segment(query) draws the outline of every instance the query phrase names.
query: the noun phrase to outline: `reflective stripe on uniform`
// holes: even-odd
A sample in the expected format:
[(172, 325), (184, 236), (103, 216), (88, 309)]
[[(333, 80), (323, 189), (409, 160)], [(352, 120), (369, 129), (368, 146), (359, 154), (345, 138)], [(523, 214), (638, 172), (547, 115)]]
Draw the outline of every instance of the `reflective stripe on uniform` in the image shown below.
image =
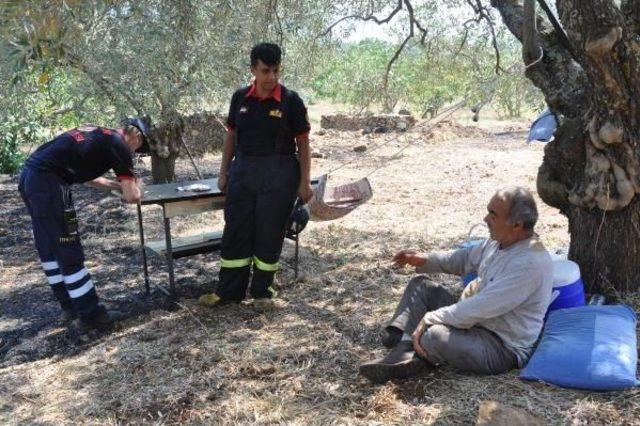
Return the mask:
[(253, 259), (255, 266), (259, 269), (263, 271), (270, 272), (274, 272), (278, 270), (279, 268), (279, 262), (271, 263), (267, 263), (262, 261), (256, 257), (254, 255)]
[(50, 285), (54, 285), (63, 283), (63, 277), (59, 270), (59, 266), (57, 261), (50, 261), (46, 262), (42, 262), (42, 266), (47, 277), (48, 282)]
[(220, 266), (223, 268), (239, 268), (247, 266), (251, 264), (251, 257), (247, 257), (249, 258), (235, 259), (227, 259), (221, 258), (220, 261)]
[(52, 276), (47, 276), (48, 282), (50, 285), (54, 285), (63, 283), (64, 280), (62, 275), (60, 274)]
[(86, 283), (79, 288), (72, 290), (67, 289), (68, 294), (72, 298), (78, 298), (84, 295), (90, 291), (94, 287), (93, 283), (91, 279), (89, 279)]
[(64, 278), (65, 286), (70, 297), (73, 298), (78, 298), (84, 295), (94, 288), (94, 286), (87, 268), (83, 268), (76, 273), (69, 275), (65, 275)]
[(89, 274), (88, 270), (86, 268), (82, 268), (82, 269), (75, 273), (70, 275), (66, 275), (64, 276), (64, 280), (66, 284), (71, 284), (75, 283), (79, 281), (87, 275)]
[(42, 266), (45, 271), (58, 269), (59, 268), (58, 263), (57, 261), (48, 261), (46, 262), (41, 262), (42, 264)]

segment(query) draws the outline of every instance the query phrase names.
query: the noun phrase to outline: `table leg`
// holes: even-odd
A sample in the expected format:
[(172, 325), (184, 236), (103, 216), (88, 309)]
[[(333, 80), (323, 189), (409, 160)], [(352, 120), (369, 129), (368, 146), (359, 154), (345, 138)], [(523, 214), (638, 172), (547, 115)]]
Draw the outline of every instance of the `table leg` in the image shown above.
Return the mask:
[(149, 294), (150, 290), (148, 272), (148, 267), (145, 247), (145, 243), (143, 227), (143, 222), (142, 215), (141, 206), (138, 202), (137, 206), (138, 220), (140, 239), (141, 252), (142, 252), (143, 265), (145, 284), (146, 293)]
[(169, 277), (170, 291), (175, 298), (176, 294), (174, 274), (173, 259), (171, 236), (170, 219), (166, 216), (163, 204), (164, 228), (165, 232), (166, 252), (167, 263), (169, 272)]

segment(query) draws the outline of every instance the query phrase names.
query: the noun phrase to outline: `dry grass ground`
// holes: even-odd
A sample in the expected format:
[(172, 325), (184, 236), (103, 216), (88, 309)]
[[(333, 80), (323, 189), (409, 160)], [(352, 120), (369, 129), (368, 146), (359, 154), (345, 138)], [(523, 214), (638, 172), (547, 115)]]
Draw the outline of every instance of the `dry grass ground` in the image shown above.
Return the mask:
[[(273, 312), (259, 312), (244, 304), (206, 310), (195, 303), (195, 296), (211, 288), (217, 273), (217, 255), (205, 255), (176, 261), (177, 277), (186, 294), (180, 307), (166, 303), (158, 294), (147, 298), (141, 293), (142, 274), (138, 255), (135, 210), (83, 188), (77, 192), (78, 204), (93, 202), (80, 210), (88, 263), (104, 300), (131, 314), (118, 331), (91, 339), (79, 338), (56, 321), (57, 310), (44, 283), (34, 252), (25, 213), (15, 192), (15, 180), (5, 179), (0, 185), (4, 201), (0, 213), (7, 219), (0, 224), (2, 275), (0, 282), (0, 334), (0, 418), (1, 424), (184, 424), (472, 424), (482, 401), (493, 400), (526, 410), (551, 424), (640, 424), (640, 391), (597, 393), (574, 391), (518, 380), (516, 371), (494, 377), (465, 376), (444, 367), (416, 380), (378, 385), (371, 384), (356, 375), (359, 363), (384, 353), (376, 338), (380, 325), (390, 316), (412, 271), (391, 268), (390, 257), (399, 248), (414, 247), (426, 250), (448, 249), (464, 239), (470, 227), (484, 217), (485, 205), (496, 188), (516, 184), (535, 189), (535, 175), (543, 154), (543, 144), (523, 144), (525, 123), (488, 122), (471, 128), (463, 119), (426, 131), (418, 129), (401, 135), (367, 135), (330, 131), (314, 138), (314, 144), (326, 157), (314, 161), (314, 175), (334, 168), (346, 160), (356, 161), (330, 177), (334, 184), (361, 177), (380, 165), (386, 166), (370, 176), (375, 196), (368, 204), (337, 222), (311, 224), (303, 235), (301, 261), (303, 275), (297, 283), (288, 268), (278, 276), (278, 289), (285, 305)], [(538, 230), (549, 249), (569, 244), (565, 218), (540, 203), (541, 217)], [(220, 214), (208, 214), (176, 222), (176, 235), (220, 227)], [(159, 235), (158, 209), (146, 208), (150, 234)], [(166, 283), (167, 276), (160, 262), (153, 263), (152, 280)], [(211, 156), (198, 162), (208, 176), (217, 168), (217, 159)], [(183, 178), (194, 177), (186, 162), (180, 164), (179, 175)], [(459, 287), (454, 276), (435, 277), (453, 288)], [(290, 264), (294, 252), (288, 243), (282, 258)], [(352, 147), (365, 143), (370, 147), (366, 153), (354, 153)], [(415, 143), (399, 155), (393, 154), (411, 139)], [(373, 147), (387, 142), (383, 147), (371, 153)]]

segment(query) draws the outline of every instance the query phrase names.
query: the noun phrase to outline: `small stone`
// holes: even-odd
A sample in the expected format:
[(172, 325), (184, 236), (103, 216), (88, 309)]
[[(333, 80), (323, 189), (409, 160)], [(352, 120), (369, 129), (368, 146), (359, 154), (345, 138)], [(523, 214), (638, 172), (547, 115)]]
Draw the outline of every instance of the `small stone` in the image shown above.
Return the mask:
[(514, 408), (504, 404), (494, 401), (483, 401), (480, 405), (476, 422), (476, 426), (520, 426), (531, 425), (536, 426), (545, 424), (539, 418), (534, 416), (523, 410)]
[(365, 135), (372, 133), (372, 130), (370, 128), (366, 127), (363, 129), (362, 130), (362, 134)]
[(325, 156), (322, 152), (314, 150), (314, 151), (311, 152), (311, 158), (325, 158)]
[(359, 145), (353, 148), (354, 153), (355, 152), (365, 152), (367, 150), (367, 146), (365, 145)]
[(407, 123), (403, 121), (399, 121), (397, 124), (397, 129), (402, 132), (406, 131), (407, 129)]
[(322, 136), (327, 134), (325, 133), (327, 133), (325, 129), (319, 129), (316, 133), (316, 135)]
[(385, 126), (379, 126), (381, 127), (376, 127), (373, 131), (373, 133), (379, 133), (377, 134), (386, 133), (390, 130)]
[(186, 349), (186, 354), (191, 357), (194, 358), (198, 358), (201, 354), (202, 351), (199, 348), (193, 347)]

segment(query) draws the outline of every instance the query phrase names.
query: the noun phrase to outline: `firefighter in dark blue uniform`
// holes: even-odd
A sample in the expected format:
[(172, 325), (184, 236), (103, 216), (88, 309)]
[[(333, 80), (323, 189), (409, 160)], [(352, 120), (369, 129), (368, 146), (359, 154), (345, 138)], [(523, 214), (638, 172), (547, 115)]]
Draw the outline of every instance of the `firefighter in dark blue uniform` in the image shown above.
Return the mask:
[[(110, 311), (100, 304), (89, 272), (84, 266), (85, 259), (78, 231), (78, 226), (71, 196), (70, 185), (80, 183), (99, 188), (121, 190), (123, 201), (130, 203), (139, 203), (141, 193), (133, 168), (133, 151), (148, 151), (149, 146), (146, 140), (146, 126), (138, 119), (126, 120), (124, 127), (117, 130), (94, 126), (86, 126), (67, 131), (40, 147), (27, 159), (19, 181), (19, 190), (31, 217), (36, 248), (46, 276), (56, 298), (62, 306), (64, 320), (70, 320), (78, 317), (86, 328), (107, 329), (120, 314), (116, 311)], [(101, 176), (111, 168), (119, 181), (114, 181)]]
[(227, 132), (217, 186), (226, 194), (224, 214), (225, 224), (222, 241), (219, 281), (215, 293), (201, 296), (200, 303), (210, 306), (223, 301), (240, 301), (244, 299), (250, 282), (250, 293), (256, 305), (270, 306), (275, 292), (272, 286), (275, 272), (279, 269), (279, 261), (287, 224), (297, 197), (306, 202), (311, 198), (309, 133), (310, 129), (306, 107), (298, 94), (279, 83), (281, 49), (275, 44), (263, 43), (255, 46), (251, 52), (251, 71), (254, 77), (252, 85), (236, 91), (232, 97), (227, 124)]

